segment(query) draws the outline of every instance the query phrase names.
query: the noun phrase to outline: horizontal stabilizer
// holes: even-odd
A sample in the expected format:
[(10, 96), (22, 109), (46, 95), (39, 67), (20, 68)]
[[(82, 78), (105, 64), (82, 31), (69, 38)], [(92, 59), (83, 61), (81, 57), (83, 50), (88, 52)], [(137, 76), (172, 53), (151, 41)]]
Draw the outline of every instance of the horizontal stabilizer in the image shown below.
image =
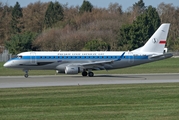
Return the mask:
[(169, 58), (173, 56), (173, 54), (171, 53), (165, 53), (167, 54), (154, 55), (150, 56), (149, 59), (153, 59), (164, 58)]

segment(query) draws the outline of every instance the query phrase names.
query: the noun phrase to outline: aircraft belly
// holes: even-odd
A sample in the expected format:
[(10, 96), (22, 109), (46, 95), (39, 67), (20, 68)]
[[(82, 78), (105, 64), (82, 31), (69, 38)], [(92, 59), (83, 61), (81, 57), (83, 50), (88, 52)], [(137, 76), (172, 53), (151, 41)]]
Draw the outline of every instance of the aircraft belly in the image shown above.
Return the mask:
[(33, 70), (44, 69), (48, 69), (48, 70), (56, 68), (54, 67), (56, 66), (60, 63), (53, 61), (38, 61), (31, 63), (30, 61), (24, 60), (20, 60), (22, 61), (16, 61), (14, 62), (14, 66), (17, 66), (14, 68), (29, 70)]

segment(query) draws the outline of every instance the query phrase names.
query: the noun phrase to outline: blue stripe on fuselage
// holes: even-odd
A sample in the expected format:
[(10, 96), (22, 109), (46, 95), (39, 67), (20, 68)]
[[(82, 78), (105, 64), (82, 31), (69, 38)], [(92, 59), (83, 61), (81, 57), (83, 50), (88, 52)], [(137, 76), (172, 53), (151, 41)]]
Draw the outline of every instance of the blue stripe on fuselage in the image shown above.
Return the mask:
[[(86, 60), (84, 59), (91, 60), (103, 60), (101, 59), (106, 60), (114, 60), (119, 58), (121, 56), (22, 56), (22, 58), (14, 58), (17, 60), (21, 60), (19, 59), (24, 60), (34, 59), (41, 60)], [(122, 60), (123, 58), (124, 60), (128, 59), (132, 59), (137, 60), (148, 59), (148, 56), (123, 56)]]

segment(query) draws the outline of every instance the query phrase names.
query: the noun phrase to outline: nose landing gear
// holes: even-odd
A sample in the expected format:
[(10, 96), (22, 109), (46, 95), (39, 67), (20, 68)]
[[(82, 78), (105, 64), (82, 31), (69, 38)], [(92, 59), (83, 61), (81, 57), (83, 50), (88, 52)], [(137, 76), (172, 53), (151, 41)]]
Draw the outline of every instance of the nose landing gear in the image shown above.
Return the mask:
[(24, 70), (25, 74), (24, 75), (25, 78), (28, 78), (29, 74), (28, 76), (28, 70)]

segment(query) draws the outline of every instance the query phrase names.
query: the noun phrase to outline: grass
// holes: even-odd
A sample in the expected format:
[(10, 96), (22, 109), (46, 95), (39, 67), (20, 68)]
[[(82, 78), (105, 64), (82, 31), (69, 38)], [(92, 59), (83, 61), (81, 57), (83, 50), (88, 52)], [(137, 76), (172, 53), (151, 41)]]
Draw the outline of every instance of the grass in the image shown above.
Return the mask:
[[(61, 119), (66, 120), (83, 120), (87, 119), (92, 120), (98, 119), (96, 120), (119, 120), (154, 120), (179, 120), (179, 83), (172, 83), (170, 84), (146, 84), (124, 85), (107, 85), (85, 86), (52, 87), (26, 88), (0, 89), (0, 119), (3, 120), (9, 119), (22, 120), (26, 119), (33, 120), (57, 120)], [(95, 72), (95, 74), (127, 74), (134, 73), (132, 74), (143, 73), (179, 73), (179, 58), (171, 58), (164, 60), (155, 62), (133, 67), (115, 70), (107, 71), (109, 72), (103, 71)], [(0, 63), (0, 76), (23, 75), (24, 73), (20, 70), (15, 70), (11, 69), (3, 68), (3, 63)], [(51, 70), (50, 71), (42, 70), (37, 71), (35, 70), (28, 73), (31, 75), (52, 75), (56, 72)]]
[(87, 119), (92, 120), (98, 119), (96, 120), (119, 120), (117, 119), (124, 120), (179, 120), (179, 83), (172, 83), (170, 84), (146, 84), (124, 85), (107, 85), (87, 86), (51, 87), (29, 88), (0, 89), (0, 119), (3, 120), (9, 119), (24, 120), (26, 119), (33, 120), (83, 120)]
[[(179, 58), (169, 58), (171, 59), (167, 59), (155, 62), (145, 64), (137, 66), (126, 68), (113, 70), (107, 71), (94, 71), (96, 75), (97, 74), (130, 74), (147, 73), (179, 73)], [(4, 63), (1, 62), (0, 65), (0, 76), (9, 76), (18, 75), (22, 75), (25, 74), (21, 71), (23, 70), (17, 70), (5, 68), (3, 66)], [(31, 70), (33, 71), (29, 71), (29, 75), (53, 75), (55, 74), (55, 70)]]

